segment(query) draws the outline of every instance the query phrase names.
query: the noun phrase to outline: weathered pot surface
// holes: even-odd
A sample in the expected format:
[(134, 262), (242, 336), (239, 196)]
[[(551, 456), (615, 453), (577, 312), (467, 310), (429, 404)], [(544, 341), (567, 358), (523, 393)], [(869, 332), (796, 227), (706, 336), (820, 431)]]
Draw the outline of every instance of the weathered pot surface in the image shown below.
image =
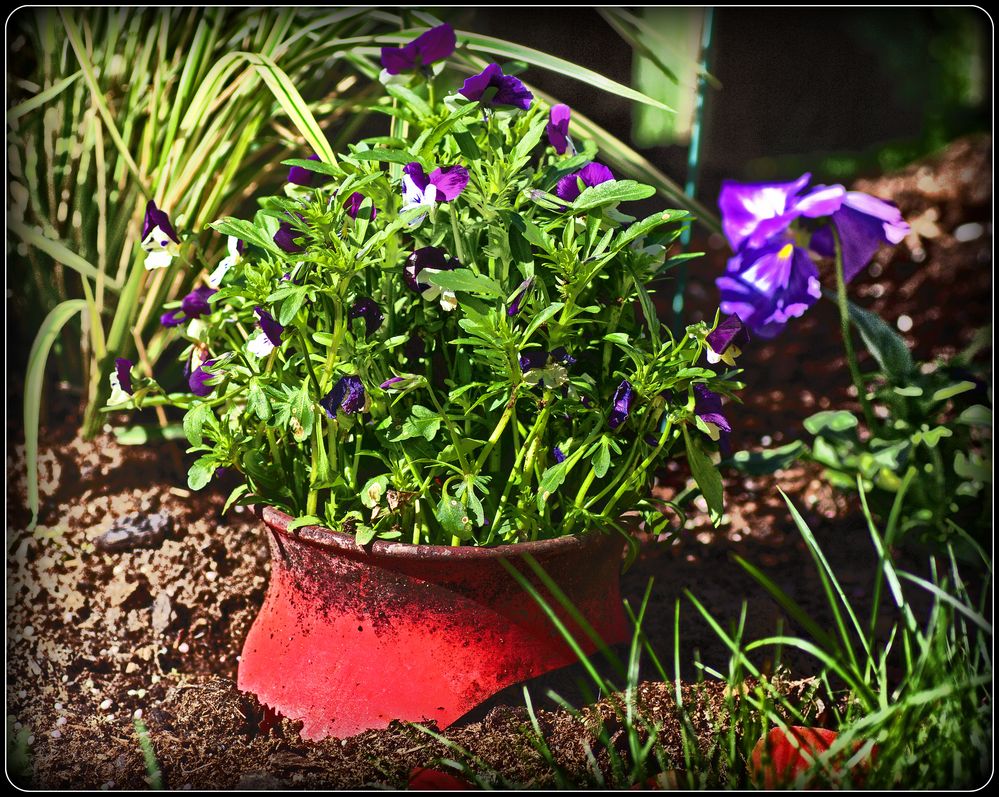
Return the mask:
[(555, 581), (607, 644), (625, 640), (627, 628), (620, 601), (619, 581), (623, 541), (619, 535), (598, 533), (489, 548), (412, 545), (380, 541), (363, 548), (350, 536), (316, 526), (287, 531), (290, 516), (265, 506), (256, 511), (269, 529), (272, 567), (266, 599), (245, 641), (239, 666), (238, 685), (287, 718), (303, 721), (302, 738), (347, 737), (369, 729), (386, 727), (392, 720), (435, 721), (442, 729), (502, 688), (572, 663), (577, 659), (541, 609), (505, 569), (500, 560), (514, 563), (555, 607), (585, 651), (590, 654), (596, 647), (562, 612), (556, 600), (542, 588), (521, 557), (530, 553)]

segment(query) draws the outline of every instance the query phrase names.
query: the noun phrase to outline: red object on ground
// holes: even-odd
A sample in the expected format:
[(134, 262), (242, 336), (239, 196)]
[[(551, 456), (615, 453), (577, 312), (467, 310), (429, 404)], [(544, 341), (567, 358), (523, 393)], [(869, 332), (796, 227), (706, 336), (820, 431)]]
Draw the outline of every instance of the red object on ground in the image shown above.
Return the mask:
[[(754, 781), (767, 789), (792, 786), (799, 774), (809, 771), (817, 758), (831, 747), (838, 737), (838, 733), (823, 728), (800, 726), (791, 726), (787, 731), (777, 728), (773, 729), (755, 745), (751, 758), (751, 773)], [(853, 772), (853, 785), (861, 785), (862, 775), (859, 765)], [(814, 780), (806, 780), (803, 785), (807, 787), (815, 785)], [(833, 762), (833, 770), (837, 771), (840, 761)], [(859, 742), (854, 745), (853, 753), (863, 744)], [(878, 750), (875, 746), (872, 751), (872, 760)], [(848, 751), (844, 751), (841, 760), (846, 760)]]
[(409, 771), (408, 790), (476, 790), (475, 786), (456, 776), (440, 770), (431, 768), (414, 767)]
[[(546, 571), (608, 645), (628, 638), (619, 587), (623, 540), (615, 534), (599, 533), (489, 548), (410, 545), (380, 541), (363, 548), (352, 537), (318, 527), (304, 527), (288, 533), (289, 516), (270, 507), (257, 510), (271, 533), (271, 577), (264, 603), (246, 639), (239, 664), (238, 685), (286, 717), (303, 722), (301, 737), (314, 741), (330, 735), (345, 738), (369, 729), (386, 727), (392, 720), (433, 721), (442, 729), (502, 688), (576, 662), (576, 657), (537, 604), (504, 569), (501, 559), (513, 563), (525, 575), (531, 572), (520, 556), (530, 553)], [(597, 649), (532, 575), (528, 576), (559, 614), (587, 654)]]

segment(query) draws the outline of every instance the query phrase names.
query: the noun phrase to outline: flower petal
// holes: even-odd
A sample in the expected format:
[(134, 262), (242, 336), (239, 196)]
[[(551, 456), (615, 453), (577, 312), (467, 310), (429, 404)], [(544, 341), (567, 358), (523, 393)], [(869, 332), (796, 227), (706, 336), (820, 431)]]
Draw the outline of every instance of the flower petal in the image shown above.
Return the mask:
[(457, 165), (452, 166), (439, 167), (432, 172), (429, 178), (429, 183), (436, 188), (437, 196), (437, 201), (451, 201), (461, 194), (469, 182), (469, 173), (464, 167)]
[(629, 381), (624, 380), (617, 389), (614, 396), (611, 412), (608, 418), (608, 426), (612, 429), (618, 428), (629, 417), (634, 398), (634, 394), (633, 387)]
[[(293, 184), (307, 187), (312, 185), (317, 173), (300, 166), (291, 166), (289, 170), (287, 181)], [(315, 153), (307, 158), (312, 161), (319, 161), (320, 157)]]
[(571, 115), (571, 110), (568, 105), (558, 104), (551, 107), (546, 132), (549, 142), (554, 148), (558, 155), (563, 155), (567, 151), (569, 142), (568, 133)]

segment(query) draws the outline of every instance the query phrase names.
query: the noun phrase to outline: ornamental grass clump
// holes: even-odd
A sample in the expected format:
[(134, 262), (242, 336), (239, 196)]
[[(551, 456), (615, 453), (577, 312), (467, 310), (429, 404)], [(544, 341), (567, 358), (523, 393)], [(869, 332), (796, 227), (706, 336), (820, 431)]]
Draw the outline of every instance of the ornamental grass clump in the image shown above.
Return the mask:
[(593, 143), (572, 140), (567, 107), (548, 108), (516, 77), (494, 64), (460, 84), (432, 65), (450, 56), (446, 29), (416, 47), (384, 49), (382, 78), (393, 101), (379, 107), (391, 116), (391, 134), (360, 140), (331, 162), (302, 154), (283, 195), (264, 198), (252, 220), (225, 218), (210, 226), (230, 238), (229, 257), (212, 272), (211, 283), (164, 312), (163, 322), (188, 343), (182, 355), (190, 383), (163, 386), (119, 366), (112, 376), (122, 407), (172, 404), (186, 409), (184, 426), (196, 458), (188, 482), (199, 490), (224, 468), (244, 478), (228, 501), (271, 504), (296, 517), (294, 525), (321, 524), (356, 535), (362, 544), (378, 537), (416, 543), (489, 545), (561, 536), (598, 527), (622, 527), (619, 516), (637, 508), (656, 529), (669, 521), (647, 492), (654, 468), (684, 454), (715, 519), (721, 516), (721, 482), (711, 454), (730, 429), (721, 401), (740, 387), (728, 366), (747, 336), (736, 318), (717, 328), (697, 323), (675, 338), (659, 320), (650, 285), (672, 267), (671, 248), (690, 217), (685, 211), (665, 210), (640, 219), (627, 215), (627, 202), (651, 197), (654, 188), (616, 176), (600, 162)]

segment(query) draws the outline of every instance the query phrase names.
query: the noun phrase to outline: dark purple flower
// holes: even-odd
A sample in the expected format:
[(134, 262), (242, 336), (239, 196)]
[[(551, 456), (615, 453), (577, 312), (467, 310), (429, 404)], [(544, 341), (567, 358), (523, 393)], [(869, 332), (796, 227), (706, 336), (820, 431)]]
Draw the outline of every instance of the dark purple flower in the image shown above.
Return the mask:
[(553, 457), (558, 464), (566, 460), (566, 456), (565, 455), (558, 446), (555, 446), (552, 451)]
[(269, 312), (258, 306), (253, 309), (258, 318), (258, 323), (261, 329), (268, 340), (273, 346), (279, 346), (284, 328)]
[[(895, 205), (862, 192), (846, 192), (841, 208), (830, 216), (840, 236), (845, 280), (849, 282), (869, 263), (880, 246), (885, 243), (896, 245), (908, 235), (910, 228)], [(830, 257), (835, 256), (834, 244), (831, 230), (827, 227), (819, 230), (812, 237), (811, 248), (820, 254)]]
[(615, 429), (625, 422), (629, 416), (634, 399), (634, 392), (633, 387), (627, 380), (623, 380), (617, 389), (614, 396), (612, 409), (608, 419), (608, 424), (611, 429)]
[[(142, 232), (143, 241), (157, 228), (176, 243), (180, 243), (180, 240), (175, 231), (166, 212), (159, 209), (153, 200), (148, 201), (145, 213)], [(168, 243), (165, 239), (157, 242), (161, 246), (165, 247)]]
[(486, 99), (483, 104), (492, 105), (512, 106), (527, 111), (533, 99), (533, 95), (517, 77), (504, 75), (501, 68), (497, 63), (489, 64), (480, 74), (465, 79), (463, 86), (458, 93), (473, 101), (482, 101), (488, 89), (496, 89), (490, 100)]
[(336, 419), (338, 411), (342, 409), (346, 414), (354, 414), (364, 409), (365, 399), (365, 391), (360, 379), (356, 376), (351, 375), (342, 377), (333, 387), (328, 394), (318, 402), (329, 418)]
[(525, 299), (533, 284), (534, 278), (532, 277), (523, 281), (520, 285), (511, 302), (510, 306), (507, 311), (508, 316), (512, 317), (517, 315), (520, 311), (522, 302)]
[(541, 369), (547, 366), (549, 359), (549, 353), (545, 350), (541, 348), (532, 348), (521, 352), (519, 362), (522, 372), (526, 372), (533, 369)]
[(118, 384), (121, 390), (130, 395), (133, 395), (133, 389), (130, 371), (133, 364), (128, 358), (115, 358), (115, 368)]
[(396, 75), (404, 71), (417, 70), (449, 57), (454, 52), (456, 45), (456, 37), (453, 29), (449, 24), (446, 23), (428, 30), (412, 41), (401, 47), (384, 47), (381, 51), (381, 64), (390, 75)]
[(301, 232), (294, 230), (290, 222), (285, 222), (280, 225), (279, 229), (273, 237), (274, 242), (284, 251), (290, 254), (299, 253), (304, 251), (304, 247), (296, 243), (294, 239), (304, 237)]
[(460, 264), (454, 260), (440, 247), (427, 246), (414, 251), (408, 256), (404, 269), (404, 279), (408, 287), (421, 293), (430, 290), (433, 286), (417, 282), (417, 276), (425, 269), (431, 269), (439, 271), (450, 271)]
[[(344, 204), (344, 207), (351, 218), (356, 219), (365, 198), (360, 192), (353, 192)], [(369, 219), (374, 220), (377, 215), (377, 208), (372, 204)]]
[(591, 162), (580, 170), (564, 176), (558, 181), (555, 191), (556, 195), (562, 199), (571, 202), (578, 198), (583, 188), (595, 186), (615, 179), (609, 168), (596, 162)]
[(160, 316), (160, 322), (162, 326), (170, 328), (176, 327), (182, 324), (185, 320), (186, 316), (181, 309), (174, 309), (176, 310), (168, 311)]
[[(311, 186), (316, 176), (316, 172), (297, 165), (290, 167), (287, 180), (290, 183), (302, 186)], [(320, 161), (320, 157), (315, 153), (307, 159), (313, 161)]]
[(799, 317), (818, 300), (821, 294), (817, 268), (806, 252), (789, 241), (778, 238), (757, 249), (746, 247), (729, 260), (726, 273), (715, 281), (721, 293), (720, 309), (724, 313), (738, 315), (753, 333), (767, 339), (778, 335), (791, 317)]
[(406, 378), (401, 376), (395, 376), (390, 378), (381, 384), (380, 387), (383, 390), (387, 390), (391, 389), (395, 386), (400, 384), (406, 381)]
[(560, 346), (551, 350), (550, 357), (555, 361), (567, 366), (573, 365), (577, 362), (576, 358), (569, 354), (565, 347)]
[(723, 229), (733, 251), (737, 251), (744, 245), (758, 249), (773, 236), (786, 230), (793, 221), (801, 216), (816, 218), (829, 215), (838, 210), (842, 204), (845, 190), (842, 186), (818, 186), (805, 193), (801, 193), (812, 177), (807, 173), (795, 181), (786, 183), (739, 183), (729, 180), (723, 181), (719, 199)]
[(196, 288), (184, 297), (181, 302), (181, 310), (186, 314), (188, 318), (198, 318), (202, 316), (211, 314), (212, 310), (209, 300), (211, 296), (218, 292), (217, 290), (206, 286)]
[(735, 365), (735, 360), (741, 353), (742, 349), (750, 338), (748, 330), (737, 314), (731, 314), (704, 338), (708, 347), (707, 355), (708, 361), (713, 364), (722, 361), (729, 365)]
[(191, 392), (195, 395), (203, 398), (211, 394), (214, 390), (214, 386), (205, 384), (216, 375), (211, 373), (208, 370), (215, 364), (216, 360), (210, 359), (205, 361), (191, 373), (188, 381)]
[(365, 322), (365, 336), (369, 337), (380, 328), (384, 320), (384, 316), (377, 304), (371, 298), (365, 297), (360, 297), (355, 302), (348, 312), (348, 318), (351, 320), (358, 318), (363, 318)]
[(731, 432), (731, 427), (722, 411), (722, 399), (720, 395), (713, 392), (705, 384), (693, 384), (693, 389), (695, 397), (695, 413), (708, 427), (710, 437), (714, 440), (718, 440), (720, 436)]
[[(459, 196), (468, 184), (469, 176), (467, 169), (459, 165), (438, 167), (428, 176), (419, 162), (410, 162), (403, 167), (403, 192), (404, 210), (406, 205), (426, 204), (432, 201), (441, 202), (451, 201)], [(428, 197), (429, 186), (433, 186), (434, 190)]]
[(548, 139), (558, 155), (564, 155), (570, 144), (568, 132), (571, 114), (571, 110), (568, 105), (558, 104), (551, 107), (548, 124), (545, 126)]

